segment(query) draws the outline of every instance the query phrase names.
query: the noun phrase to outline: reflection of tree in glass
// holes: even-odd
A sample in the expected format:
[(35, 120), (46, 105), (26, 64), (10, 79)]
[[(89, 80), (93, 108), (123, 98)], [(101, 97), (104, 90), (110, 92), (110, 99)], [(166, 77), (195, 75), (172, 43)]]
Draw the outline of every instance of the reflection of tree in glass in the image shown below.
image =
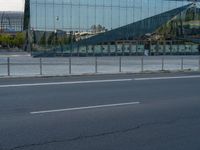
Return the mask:
[(95, 33), (104, 32), (108, 30), (103, 26), (99, 24), (100, 25), (92, 25), (91, 28), (92, 33)]

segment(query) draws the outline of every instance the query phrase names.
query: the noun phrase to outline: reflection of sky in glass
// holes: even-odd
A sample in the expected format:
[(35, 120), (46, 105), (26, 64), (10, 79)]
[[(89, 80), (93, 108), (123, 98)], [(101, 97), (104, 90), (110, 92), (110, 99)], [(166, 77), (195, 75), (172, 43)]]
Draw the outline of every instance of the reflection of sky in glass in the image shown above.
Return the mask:
[(188, 4), (188, 2), (178, 1), (156, 0), (30, 0), (31, 6), (31, 27), (36, 30), (52, 30), (59, 29), (69, 31), (72, 29), (76, 31), (86, 31), (91, 28), (92, 25), (99, 24), (106, 27), (106, 29), (113, 29), (151, 16)]

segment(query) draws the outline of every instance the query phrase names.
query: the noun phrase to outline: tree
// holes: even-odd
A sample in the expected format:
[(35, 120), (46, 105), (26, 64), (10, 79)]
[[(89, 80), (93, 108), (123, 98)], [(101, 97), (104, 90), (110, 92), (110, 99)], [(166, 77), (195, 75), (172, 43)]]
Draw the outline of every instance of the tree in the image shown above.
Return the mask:
[(8, 34), (1, 34), (1, 39), (0, 37), (1, 42), (0, 40), (1, 45), (3, 45), (9, 48), (11, 45), (12, 47), (12, 36), (11, 36)]
[(21, 32), (19, 32), (19, 34), (18, 32), (14, 38), (13, 42), (13, 46), (14, 45), (20, 48), (22, 48), (25, 42), (25, 33)]
[(2, 45), (2, 35), (0, 33), (0, 45)]
[(15, 35), (15, 36), (7, 34), (1, 34), (0, 37), (0, 45), (2, 45), (9, 48), (11, 47), (15, 47), (22, 48), (22, 47), (25, 42), (25, 34), (21, 32), (20, 32)]

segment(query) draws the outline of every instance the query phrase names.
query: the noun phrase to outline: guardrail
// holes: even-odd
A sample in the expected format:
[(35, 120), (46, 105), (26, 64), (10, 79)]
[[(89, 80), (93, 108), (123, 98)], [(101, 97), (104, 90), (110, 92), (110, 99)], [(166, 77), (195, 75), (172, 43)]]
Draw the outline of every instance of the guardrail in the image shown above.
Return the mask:
[(108, 73), (136, 73), (150, 71), (164, 71), (168, 70), (172, 71), (174, 70), (178, 71), (191, 70), (200, 71), (200, 56), (140, 56), (120, 56), (118, 57), (80, 57), (58, 58), (19, 58), (0, 58), (0, 76), (29, 76), (38, 75), (42, 76), (49, 75), (62, 75), (83, 74), (87, 74)]

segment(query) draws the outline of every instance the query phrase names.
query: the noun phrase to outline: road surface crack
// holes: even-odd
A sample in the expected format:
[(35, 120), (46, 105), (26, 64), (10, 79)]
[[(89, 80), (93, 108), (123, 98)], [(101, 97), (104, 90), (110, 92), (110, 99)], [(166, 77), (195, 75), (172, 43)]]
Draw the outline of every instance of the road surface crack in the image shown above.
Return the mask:
[(68, 139), (47, 141), (38, 143), (24, 145), (13, 147), (15, 148), (8, 149), (11, 150), (15, 150), (28, 148), (31, 147), (40, 146), (56, 143), (71, 142), (75, 141), (80, 140), (91, 138), (106, 136), (110, 135), (123, 133), (127, 132), (140, 128), (140, 126), (136, 126), (136, 127), (123, 130), (120, 130), (105, 132), (97, 134), (89, 135), (82, 135), (72, 138)]
[(14, 147), (6, 150), (18, 150), (32, 147), (41, 146), (57, 143), (63, 143), (72, 142), (80, 140), (84, 140), (86, 139), (102, 137), (117, 134), (122, 134), (130, 132), (132, 132), (139, 129), (147, 126), (160, 125), (169, 125), (182, 120), (200, 119), (200, 116), (195, 116), (191, 117), (184, 117), (172, 120), (166, 121), (153, 122), (147, 123), (142, 123), (135, 126), (134, 127), (120, 130), (109, 131), (95, 134), (89, 135), (82, 135), (75, 137), (67, 139), (59, 139), (55, 140), (47, 141), (36, 143), (23, 145)]

